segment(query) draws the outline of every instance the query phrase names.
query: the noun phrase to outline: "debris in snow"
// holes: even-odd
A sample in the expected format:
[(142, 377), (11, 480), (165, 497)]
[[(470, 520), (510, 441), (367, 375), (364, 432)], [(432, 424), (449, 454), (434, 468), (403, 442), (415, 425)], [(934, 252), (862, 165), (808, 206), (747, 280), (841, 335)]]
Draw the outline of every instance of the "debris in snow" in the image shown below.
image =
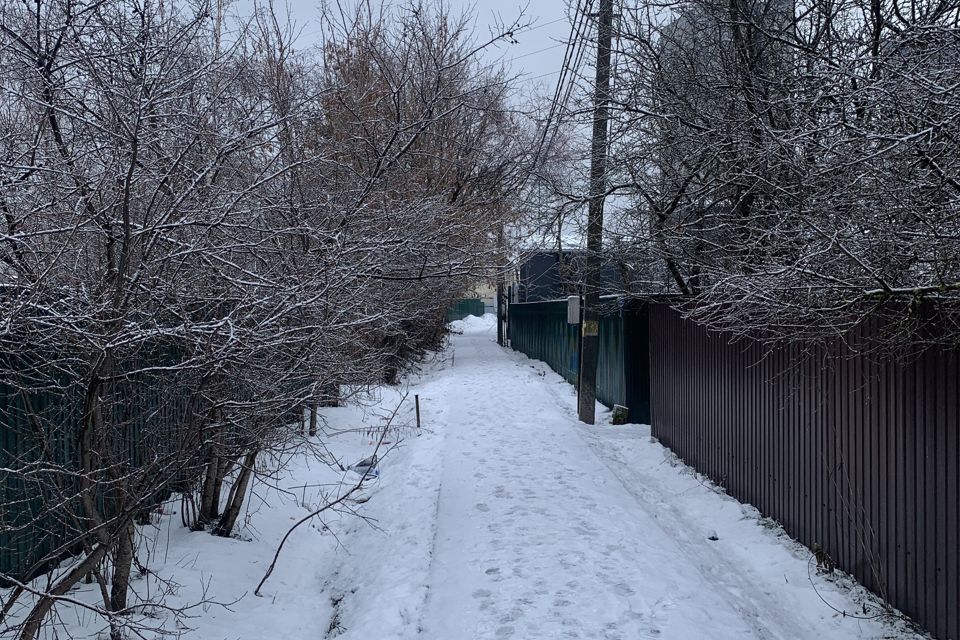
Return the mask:
[(349, 469), (362, 476), (375, 477), (379, 477), (379, 471), (377, 467), (378, 462), (378, 458), (376, 454), (374, 454), (369, 457), (362, 460), (350, 466)]
[(717, 535), (716, 531), (712, 530), (711, 530), (708, 535), (707, 539), (711, 541), (718, 541), (719, 539), (718, 535)]
[(629, 410), (626, 406), (615, 404), (612, 410), (612, 425), (623, 425), (627, 423)]
[(833, 574), (835, 567), (835, 563), (828, 553), (818, 544), (815, 542), (812, 549), (816, 560), (817, 570), (817, 574)]

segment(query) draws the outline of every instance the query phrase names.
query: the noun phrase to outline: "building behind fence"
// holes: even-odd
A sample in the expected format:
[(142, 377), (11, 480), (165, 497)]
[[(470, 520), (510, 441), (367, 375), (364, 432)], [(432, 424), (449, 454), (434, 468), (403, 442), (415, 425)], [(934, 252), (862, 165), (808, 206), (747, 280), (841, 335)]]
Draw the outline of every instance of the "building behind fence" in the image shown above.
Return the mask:
[[(681, 317), (665, 304), (633, 304), (605, 314), (600, 328), (601, 354), (598, 369), (598, 397), (606, 404), (635, 404), (648, 397), (652, 433), (686, 462), (727, 489), (731, 495), (780, 522), (789, 534), (838, 566), (941, 638), (960, 638), (960, 445), (960, 353), (928, 349), (898, 360), (854, 353), (846, 346), (767, 345), (709, 331)], [(564, 301), (511, 305), (509, 317), (512, 348), (544, 361), (573, 384), (577, 379), (578, 326), (566, 324)], [(879, 327), (867, 324), (850, 337), (851, 344), (876, 336)], [(631, 410), (631, 422), (647, 422)], [(644, 375), (626, 375), (631, 368)]]

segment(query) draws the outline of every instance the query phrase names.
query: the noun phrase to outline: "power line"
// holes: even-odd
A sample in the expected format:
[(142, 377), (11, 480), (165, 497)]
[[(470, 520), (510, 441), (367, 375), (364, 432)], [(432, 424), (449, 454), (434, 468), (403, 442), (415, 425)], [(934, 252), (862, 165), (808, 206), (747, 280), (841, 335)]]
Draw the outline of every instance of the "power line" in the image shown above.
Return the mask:
[(524, 58), (551, 50), (552, 50), (565, 45), (565, 43), (558, 43), (530, 52), (511, 58), (510, 61), (512, 61)]
[(530, 76), (523, 74), (520, 76), (527, 80), (534, 80), (543, 78), (559, 74), (561, 71), (560, 69), (540, 74), (534, 76)]
[[(500, 58), (494, 62), (483, 66), (482, 69), (487, 69), (492, 68), (503, 62), (508, 63), (564, 46), (569, 46), (568, 42), (558, 42), (558, 43), (530, 52), (508, 58)], [(567, 18), (563, 17), (529, 27), (523, 28), (514, 33), (514, 36), (529, 33), (548, 26), (567, 20)]]
[(580, 57), (578, 49), (582, 48), (582, 40), (581, 29), (593, 0), (588, 0), (586, 10), (584, 10), (582, 0), (578, 0), (577, 5), (571, 20), (571, 31), (568, 39), (563, 61), (551, 105), (544, 123), (542, 133), (539, 137), (538, 145), (531, 164), (535, 166), (541, 155), (562, 95), (567, 99), (570, 93), (569, 89), (565, 92), (565, 83), (572, 63)]
[(530, 32), (555, 24), (559, 22), (566, 21), (567, 17), (562, 17), (564, 18), (559, 18), (543, 23), (533, 26), (525, 28), (518, 33), (526, 33)]
[(578, 0), (577, 6), (574, 14), (571, 20), (571, 32), (568, 39), (563, 62), (561, 68), (561, 74), (558, 80), (551, 106), (545, 125), (544, 139), (553, 118), (555, 115), (563, 89), (571, 64), (577, 57), (576, 51), (581, 42), (580, 34), (582, 21), (584, 20), (589, 9), (582, 11), (582, 1)]
[[(575, 57), (572, 64), (573, 73), (574, 79), (582, 63), (584, 54), (586, 50), (584, 44), (587, 40), (588, 32), (585, 28), (588, 27), (587, 19), (592, 10), (593, 4), (593, 0), (588, 0), (580, 21), (578, 25), (576, 34), (577, 46)], [(551, 137), (546, 146), (546, 150), (549, 151), (559, 130), (560, 122), (562, 117), (565, 113), (575, 84), (574, 80), (569, 80), (566, 85), (566, 90), (560, 103), (561, 109), (561, 115), (556, 119)]]
[(555, 49), (565, 45), (565, 43), (559, 43), (509, 58), (502, 57), (481, 67), (481, 69), (486, 70), (491, 69), (501, 64), (506, 63), (508, 64), (521, 59)]

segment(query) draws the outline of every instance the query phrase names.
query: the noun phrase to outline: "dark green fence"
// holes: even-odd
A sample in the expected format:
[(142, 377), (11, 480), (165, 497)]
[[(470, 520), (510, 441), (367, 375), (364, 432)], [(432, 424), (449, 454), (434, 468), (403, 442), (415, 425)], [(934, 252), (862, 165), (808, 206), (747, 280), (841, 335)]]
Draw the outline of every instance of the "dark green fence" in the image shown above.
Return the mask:
[(510, 343), (512, 348), (525, 354), (530, 358), (543, 361), (572, 384), (577, 384), (579, 365), (579, 326), (566, 323), (566, 301), (547, 301), (532, 303), (516, 303), (509, 306)]
[[(4, 377), (0, 380), (0, 573), (22, 579), (29, 579), (46, 569), (41, 560), (51, 562), (78, 552), (78, 542), (85, 530), (79, 496), (79, 437), (82, 432), (84, 391), (81, 377), (69, 381), (66, 373), (59, 373), (46, 366), (30, 366), (23, 359), (2, 356)], [(175, 374), (159, 368), (154, 373), (136, 373), (113, 384), (109, 396), (104, 398), (110, 413), (107, 421), (118, 428), (111, 430), (109, 444), (116, 448), (116, 458), (136, 469), (143, 464), (145, 455), (155, 456), (178, 445), (177, 431), (185, 423), (188, 399)]]
[[(636, 423), (649, 423), (649, 363), (647, 337), (647, 310), (645, 305), (633, 301), (609, 298), (604, 300), (599, 331), (599, 345), (597, 380), (597, 398), (605, 405), (621, 404), (629, 408), (629, 421)], [(572, 384), (577, 384), (579, 367), (579, 325), (567, 324), (567, 300), (511, 304), (509, 308), (509, 330), (511, 347), (531, 358), (543, 361)]]
[(447, 323), (463, 319), (471, 315), (481, 317), (484, 315), (485, 306), (482, 300), (478, 299), (462, 299), (457, 302), (447, 311), (446, 318)]

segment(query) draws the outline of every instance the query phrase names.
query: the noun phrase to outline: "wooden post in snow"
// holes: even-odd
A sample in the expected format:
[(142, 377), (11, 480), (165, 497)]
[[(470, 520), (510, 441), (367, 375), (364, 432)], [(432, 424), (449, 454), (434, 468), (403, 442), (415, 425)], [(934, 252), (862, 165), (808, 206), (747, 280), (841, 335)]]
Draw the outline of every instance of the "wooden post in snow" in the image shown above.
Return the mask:
[(415, 393), (415, 402), (416, 424), (418, 432), (420, 431), (421, 427), (420, 406), (419, 395)]

